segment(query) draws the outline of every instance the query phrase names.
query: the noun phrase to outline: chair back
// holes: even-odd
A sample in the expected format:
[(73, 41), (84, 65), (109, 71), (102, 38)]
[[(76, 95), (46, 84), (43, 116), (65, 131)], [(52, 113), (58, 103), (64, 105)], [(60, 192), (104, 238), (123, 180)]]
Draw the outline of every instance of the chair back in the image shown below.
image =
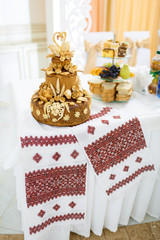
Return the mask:
[(113, 32), (87, 32), (89, 33), (84, 33), (84, 40), (86, 40), (92, 43), (92, 44), (96, 44), (101, 41), (104, 41), (108, 39), (113, 39)]
[[(129, 38), (135, 43), (139, 43), (135, 45), (137, 45), (138, 46), (136, 50), (136, 58), (134, 62), (136, 67), (137, 66), (145, 65), (149, 67), (150, 65), (150, 50), (149, 41), (150, 35), (149, 31), (126, 31), (128, 32), (124, 32), (124, 39)], [(144, 44), (144, 48), (142, 42), (149, 43), (147, 44), (148, 45)], [(133, 49), (129, 49), (129, 53), (131, 53)], [(132, 62), (133, 59), (130, 59), (129, 62)], [(130, 64), (133, 66), (134, 66), (134, 64)]]
[[(89, 33), (84, 33), (84, 45), (86, 41), (87, 41), (93, 45), (95, 45), (101, 42), (103, 42), (108, 39), (113, 39), (113, 32), (87, 32)], [(96, 57), (96, 64), (94, 65), (98, 66), (100, 66), (104, 64), (105, 63), (104, 59), (102, 59), (98, 57)], [(85, 52), (84, 60), (85, 62), (85, 67), (88, 59), (88, 52)], [(99, 55), (102, 53), (97, 53), (97, 55)], [(94, 67), (96, 66), (94, 66), (92, 66)]]

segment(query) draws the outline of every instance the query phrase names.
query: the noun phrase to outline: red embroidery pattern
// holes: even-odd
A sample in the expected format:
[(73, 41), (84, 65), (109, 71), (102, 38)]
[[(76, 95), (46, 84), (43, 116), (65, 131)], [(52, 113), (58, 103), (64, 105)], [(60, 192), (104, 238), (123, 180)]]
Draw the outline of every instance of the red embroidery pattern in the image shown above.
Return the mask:
[(38, 216), (42, 218), (44, 216), (45, 212), (46, 211), (40, 210), (40, 213), (39, 211)]
[(133, 119), (114, 130), (93, 142), (86, 147), (84, 147), (85, 150), (97, 175), (119, 163), (124, 160), (132, 154), (137, 151), (146, 147), (146, 144), (139, 120), (136, 118)]
[(124, 179), (121, 181), (120, 181), (113, 186), (107, 190), (106, 191), (106, 192), (108, 196), (118, 189), (122, 187), (127, 184), (128, 184), (142, 173), (148, 171), (156, 170), (154, 169), (154, 165), (149, 165), (144, 167), (143, 167), (134, 172), (134, 173), (125, 179)]
[(116, 176), (115, 174), (111, 174), (109, 179), (114, 180)]
[(88, 126), (88, 133), (94, 135), (95, 129), (96, 128), (92, 126)]
[(37, 153), (36, 153), (33, 158), (33, 160), (37, 162), (38, 164), (39, 162), (42, 158), (38, 153)]
[(107, 114), (111, 111), (112, 108), (110, 107), (106, 107), (102, 109), (99, 113), (90, 115), (89, 119), (86, 121), (90, 121), (101, 117)]
[(61, 206), (57, 204), (52, 208), (57, 211), (58, 211), (60, 207)]
[(141, 157), (137, 157), (137, 158), (135, 162), (141, 163), (142, 159)]
[(58, 159), (62, 156), (57, 152), (51, 157), (56, 161), (58, 161)]
[(27, 207), (37, 205), (50, 200), (56, 198), (67, 195), (67, 196), (80, 195), (85, 195), (85, 191), (86, 173), (87, 164), (82, 164), (82, 165), (63, 167), (56, 167), (54, 170), (53, 168), (44, 170), (44, 169), (27, 173), (25, 175), (26, 197)]
[(118, 119), (122, 118), (118, 115), (119, 116), (113, 116), (114, 119)]
[(71, 220), (76, 219), (76, 220), (79, 219), (79, 220), (84, 219), (84, 217), (85, 213), (72, 213), (70, 214), (70, 213), (68, 214), (57, 216), (50, 218), (44, 222), (43, 222), (40, 224), (36, 226), (32, 227), (29, 228), (30, 234), (30, 235), (35, 234), (38, 232), (39, 232), (45, 228), (49, 225), (55, 222), (70, 220), (71, 218)]
[(102, 123), (109, 125), (109, 121), (107, 120), (101, 120)]
[(69, 143), (69, 144), (78, 142), (77, 141), (77, 139), (75, 135), (73, 135), (69, 134), (71, 135), (66, 136), (68, 135), (61, 136), (63, 135), (52, 137), (53, 136), (47, 137), (48, 136), (42, 137), (43, 136), (39, 137), (36, 137), (38, 136), (34, 137), (30, 136), (30, 137), (25, 136), (24, 138), (20, 137), (21, 143), (22, 148), (30, 146), (46, 146), (50, 145), (51, 146), (60, 144), (60, 145)]
[(128, 172), (129, 168), (129, 166), (125, 166), (123, 170), (123, 171)]
[(79, 154), (75, 149), (71, 154), (71, 157), (75, 159), (76, 159)]
[(76, 203), (72, 201), (69, 205), (72, 209), (73, 208), (76, 206)]

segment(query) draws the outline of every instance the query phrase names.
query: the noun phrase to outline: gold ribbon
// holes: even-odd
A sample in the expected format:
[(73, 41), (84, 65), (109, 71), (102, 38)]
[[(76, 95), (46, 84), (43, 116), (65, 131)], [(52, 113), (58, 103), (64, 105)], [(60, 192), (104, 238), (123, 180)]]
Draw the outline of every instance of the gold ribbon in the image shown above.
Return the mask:
[(131, 66), (135, 66), (136, 64), (137, 49), (140, 48), (150, 48), (150, 40), (149, 38), (145, 39), (141, 39), (137, 41), (134, 41), (130, 38), (128, 37), (124, 40), (129, 43), (129, 47), (131, 50), (131, 56), (128, 63)]
[(103, 49), (103, 41), (100, 42), (94, 45), (90, 42), (86, 40), (85, 41), (85, 52), (88, 52), (87, 62), (84, 69), (84, 73), (86, 74), (90, 73), (91, 70), (96, 66), (96, 62), (97, 52), (101, 52)]

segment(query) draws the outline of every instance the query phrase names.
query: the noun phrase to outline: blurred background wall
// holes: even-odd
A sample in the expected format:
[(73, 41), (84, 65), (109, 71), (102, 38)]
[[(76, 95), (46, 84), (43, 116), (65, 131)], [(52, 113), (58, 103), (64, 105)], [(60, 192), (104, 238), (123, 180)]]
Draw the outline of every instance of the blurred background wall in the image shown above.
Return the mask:
[(91, 13), (92, 20), (92, 24), (91, 31), (95, 32), (112, 31), (118, 31), (118, 36), (119, 40), (123, 40), (124, 36), (123, 33), (126, 31), (150, 31), (150, 38), (151, 60), (155, 54), (160, 44), (160, 35), (158, 39), (158, 29), (160, 29), (160, 0), (92, 0), (91, 4), (92, 8)]
[(40, 71), (40, 68), (43, 68), (46, 60), (45, 57), (47, 53), (46, 34), (46, 28), (45, 5), (45, 0), (0, 0), (0, 77), (1, 85), (5, 84), (13, 77), (17, 79), (27, 79), (38, 78), (43, 76), (43, 72)]
[(84, 28), (86, 32), (108, 32), (118, 30), (118, 39), (123, 41), (123, 35), (124, 31), (150, 31), (150, 38), (151, 60), (158, 48), (158, 42), (160, 47), (160, 30), (158, 39), (158, 29), (160, 29), (160, 0), (76, 0), (0, 0), (0, 83), (1, 83), (0, 87), (12, 79), (34, 79), (44, 77), (44, 73), (40, 69), (47, 66), (47, 61), (46, 57), (48, 44), (52, 43), (52, 36), (55, 31), (67, 31), (69, 36), (67, 36), (76, 51), (78, 62), (76, 64), (83, 65), (84, 59), (80, 57), (84, 56), (84, 40), (83, 36)]

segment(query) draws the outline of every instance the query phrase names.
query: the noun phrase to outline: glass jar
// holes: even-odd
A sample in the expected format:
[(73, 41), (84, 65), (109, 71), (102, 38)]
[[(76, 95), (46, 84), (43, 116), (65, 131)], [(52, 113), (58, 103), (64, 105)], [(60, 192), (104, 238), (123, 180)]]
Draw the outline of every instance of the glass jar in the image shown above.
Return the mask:
[(157, 54), (153, 57), (151, 66), (151, 70), (156, 71), (160, 71), (160, 51), (157, 51)]
[(158, 83), (156, 91), (156, 95), (160, 98), (160, 74), (159, 76)]
[(152, 94), (156, 94), (157, 84), (158, 86), (158, 80), (160, 72), (160, 51), (157, 51), (156, 55), (153, 57), (151, 67), (150, 73), (153, 77), (153, 79), (151, 83), (148, 87), (149, 92)]

